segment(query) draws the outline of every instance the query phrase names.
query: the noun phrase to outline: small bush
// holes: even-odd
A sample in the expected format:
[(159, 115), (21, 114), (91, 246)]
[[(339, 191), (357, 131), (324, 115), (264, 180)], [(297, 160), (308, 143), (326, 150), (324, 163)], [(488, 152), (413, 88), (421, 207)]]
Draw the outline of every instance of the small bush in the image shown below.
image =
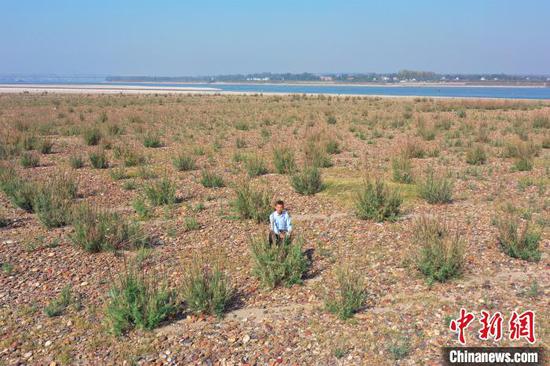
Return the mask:
[(216, 188), (223, 187), (226, 185), (225, 184), (222, 177), (212, 172), (205, 170), (203, 170), (201, 174), (201, 183), (204, 187), (211, 188)]
[(517, 171), (531, 171), (533, 168), (533, 163), (532, 159), (523, 157), (518, 159), (514, 162), (513, 169)]
[(73, 212), (72, 219), (72, 223), (74, 230), (71, 239), (73, 243), (89, 252), (97, 252), (109, 250), (130, 249), (146, 246), (148, 238), (142, 234), (138, 225), (126, 223), (118, 214), (100, 210), (84, 204), (76, 208)]
[(175, 184), (166, 177), (163, 178), (148, 185), (144, 186), (144, 192), (146, 196), (152, 205), (157, 206), (171, 204), (175, 203), (177, 201)]
[(475, 165), (481, 165), (486, 163), (487, 159), (487, 155), (485, 151), (481, 145), (477, 145), (466, 152), (466, 161), (468, 164)]
[(251, 243), (251, 250), (253, 262), (253, 275), (257, 277), (264, 286), (268, 288), (273, 288), (279, 285), (291, 286), (302, 283), (302, 278), (309, 265), (308, 261), (305, 255), (302, 251), (302, 240), (299, 239), (293, 240), (288, 239), (279, 245), (271, 245), (266, 238), (254, 238)]
[(49, 228), (62, 227), (70, 222), (72, 200), (76, 197), (77, 191), (77, 184), (69, 177), (63, 176), (49, 180), (40, 186), (34, 195), (33, 200), (33, 209), (36, 213), (39, 220), (45, 227)]
[(340, 268), (337, 272), (337, 277), (338, 287), (336, 297), (326, 300), (325, 305), (328, 311), (336, 315), (343, 320), (350, 318), (363, 306), (366, 299), (366, 293), (364, 289), (364, 284), (360, 275), (349, 270), (346, 266), (345, 268)]
[(535, 116), (532, 123), (532, 127), (536, 129), (541, 129), (543, 128), (550, 129), (550, 117), (545, 115), (540, 114), (540, 115)]
[(78, 155), (72, 155), (69, 159), (69, 165), (74, 169), (79, 169), (83, 167), (84, 166), (84, 162), (82, 157)]
[(22, 167), (27, 168), (33, 168), (39, 166), (40, 162), (40, 159), (38, 155), (34, 153), (30, 152), (26, 152), (21, 155), (20, 162)]
[(109, 302), (106, 309), (106, 318), (111, 331), (116, 335), (120, 335), (135, 327), (139, 329), (143, 329), (150, 330), (155, 328), (163, 321), (174, 315), (177, 310), (175, 293), (167, 288), (163, 283), (159, 284), (157, 277), (145, 273), (134, 268), (130, 268), (118, 278), (109, 291)]
[(58, 298), (51, 301), (44, 309), (45, 314), (49, 317), (53, 317), (62, 315), (65, 310), (71, 303), (73, 298), (72, 295), (72, 290), (70, 285), (63, 288)]
[(337, 123), (337, 120), (335, 116), (333, 115), (328, 115), (326, 120), (328, 124), (329, 124), (333, 125)]
[(185, 231), (190, 231), (197, 230), (200, 228), (200, 224), (198, 222), (195, 217), (186, 217), (184, 220), (184, 227)]
[(12, 204), (28, 212), (33, 212), (33, 202), (36, 189), (32, 184), (24, 180), (12, 169), (0, 169), (0, 188), (6, 195)]
[(273, 162), (277, 173), (282, 174), (292, 174), (296, 169), (296, 165), (295, 161), (294, 152), (290, 148), (286, 147), (281, 147), (283, 148), (278, 148), (274, 149), (273, 154)]
[(422, 146), (422, 145), (417, 142), (409, 140), (405, 143), (402, 154), (405, 158), (411, 159), (414, 158), (418, 158), (420, 159), (425, 157), (426, 156), (426, 152)]
[(398, 183), (411, 184), (414, 180), (412, 173), (412, 165), (410, 159), (403, 155), (400, 155), (392, 160), (392, 169), (393, 181)]
[(249, 177), (254, 177), (263, 175), (268, 173), (268, 170), (263, 159), (257, 155), (253, 155), (249, 156), (244, 160), (246, 170)]
[(38, 141), (35, 135), (31, 134), (25, 134), (21, 142), (22, 148), (26, 151), (34, 150), (36, 149), (38, 145)]
[(236, 141), (236, 147), (239, 149), (245, 148), (246, 146), (246, 140), (242, 138), (237, 138)]
[(327, 168), (333, 165), (330, 157), (327, 153), (325, 148), (318, 142), (314, 138), (310, 138), (306, 143), (305, 152), (305, 161), (308, 166), (312, 166), (322, 168)]
[(144, 147), (149, 148), (158, 148), (163, 146), (162, 141), (161, 143), (160, 135), (156, 133), (148, 132), (143, 138), (143, 143)]
[(416, 261), (417, 266), (422, 273), (427, 277), (429, 283), (435, 281), (444, 282), (451, 278), (456, 277), (462, 272), (465, 259), (464, 254), (464, 245), (459, 235), (458, 231), (453, 235), (442, 225), (434, 219), (429, 219), (425, 217), (416, 222), (415, 229), (414, 242), (420, 246)]
[(188, 171), (195, 170), (196, 168), (196, 159), (189, 155), (181, 153), (181, 154), (174, 158), (173, 163), (174, 167), (179, 171)]
[(129, 146), (124, 146), (116, 145), (113, 150), (113, 155), (115, 159), (120, 159), (125, 167), (132, 167), (141, 165), (145, 163), (146, 159), (144, 155), (138, 150)]
[(329, 140), (326, 144), (326, 152), (329, 154), (339, 154), (341, 151), (338, 141), (334, 140)]
[(268, 221), (271, 210), (271, 201), (273, 196), (272, 193), (266, 190), (258, 189), (254, 189), (249, 182), (245, 182), (235, 187), (236, 194), (236, 198), (233, 204), (237, 212), (242, 219), (252, 219), (259, 223)]
[(105, 169), (109, 167), (109, 164), (108, 159), (104, 151), (102, 150), (98, 150), (100, 151), (90, 152), (89, 155), (89, 159), (91, 164), (93, 168), (98, 169)]
[(380, 222), (386, 220), (392, 221), (396, 220), (400, 212), (400, 206), (402, 203), (402, 198), (397, 192), (387, 187), (387, 185), (380, 180), (373, 181), (368, 181), (358, 194), (356, 204), (356, 213), (359, 218), (366, 220), (368, 219)]
[(84, 140), (87, 146), (94, 146), (99, 144), (100, 141), (102, 136), (100, 130), (97, 128), (92, 128), (86, 130), (83, 135)]
[(9, 221), (4, 215), (4, 214), (3, 210), (0, 210), (0, 228), (2, 228), (8, 226), (9, 222)]
[(183, 297), (188, 308), (194, 313), (215, 315), (221, 317), (231, 300), (233, 291), (231, 286), (227, 277), (218, 265), (210, 266), (202, 261), (194, 259), (186, 269), (183, 280)]
[(235, 128), (238, 130), (244, 131), (248, 131), (250, 128), (249, 124), (245, 122), (241, 121), (235, 123)]
[(49, 154), (52, 152), (53, 146), (53, 142), (49, 140), (45, 139), (43, 139), (40, 144), (39, 147), (39, 151), (43, 154)]
[(449, 178), (441, 177), (437, 177), (431, 168), (427, 170), (425, 178), (419, 185), (419, 193), (421, 197), (431, 204), (437, 204), (448, 203), (452, 202), (453, 182)]
[(426, 126), (426, 124), (423, 120), (419, 120), (418, 123), (417, 132), (418, 130), (418, 135), (422, 137), (424, 140), (429, 141), (434, 140), (436, 136), (436, 129), (432, 126), (430, 127)]
[(502, 215), (496, 220), (496, 224), (498, 231), (498, 241), (503, 251), (508, 255), (514, 258), (518, 258), (529, 261), (540, 261), (541, 255), (539, 248), (540, 234), (529, 227), (529, 223), (526, 223), (522, 226), (519, 218), (515, 217), (512, 213)]
[(323, 184), (320, 170), (316, 167), (306, 167), (300, 172), (295, 173), (291, 177), (291, 184), (295, 191), (303, 195), (312, 195), (319, 192), (323, 190), (324, 186)]
[(133, 208), (136, 212), (138, 216), (141, 220), (145, 220), (151, 216), (151, 210), (150, 208), (141, 197), (139, 197), (132, 201), (132, 206)]

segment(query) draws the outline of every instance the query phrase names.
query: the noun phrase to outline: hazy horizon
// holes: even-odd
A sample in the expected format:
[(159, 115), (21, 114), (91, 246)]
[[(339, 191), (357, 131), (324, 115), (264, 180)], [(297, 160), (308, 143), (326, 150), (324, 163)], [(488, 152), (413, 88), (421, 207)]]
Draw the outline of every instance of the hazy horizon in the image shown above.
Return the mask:
[(288, 73), (389, 73), (407, 69), (456, 74), (502, 73), (520, 75), (550, 75), (550, 27), (547, 22), (550, 3), (537, 1), (467, 1), (449, 3), (427, 0), (410, 3), (403, 0), (381, 3), (367, 2), (304, 1), (299, 4), (286, 0), (271, 4), (242, 1), (227, 3), (219, 1), (189, 1), (184, 4), (166, 0), (149, 4), (143, 1), (132, 2), (125, 0), (112, 4), (104, 0), (73, 3), (67, 0), (31, 1), (3, 4), (0, 19), (0, 39), (4, 53), (0, 61), (0, 75), (44, 75), (199, 76), (229, 74), (244, 74), (264, 72)]

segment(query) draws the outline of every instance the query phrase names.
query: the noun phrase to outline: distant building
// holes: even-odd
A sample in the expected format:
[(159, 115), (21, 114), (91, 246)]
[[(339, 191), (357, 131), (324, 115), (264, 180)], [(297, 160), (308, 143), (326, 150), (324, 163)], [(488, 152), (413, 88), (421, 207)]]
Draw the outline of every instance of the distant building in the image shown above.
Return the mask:
[(323, 81), (333, 81), (333, 77), (331, 76), (320, 76), (320, 80)]

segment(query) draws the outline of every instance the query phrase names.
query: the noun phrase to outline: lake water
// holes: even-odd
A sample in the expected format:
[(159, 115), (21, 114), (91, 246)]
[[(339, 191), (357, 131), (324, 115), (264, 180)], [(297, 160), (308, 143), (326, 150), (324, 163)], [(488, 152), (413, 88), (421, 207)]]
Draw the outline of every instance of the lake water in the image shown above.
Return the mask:
[[(293, 85), (271, 84), (213, 84), (206, 83), (202, 84), (172, 83), (138, 83), (126, 82), (122, 83), (64, 82), (73, 86), (98, 84), (103, 85), (138, 87), (164, 87), (174, 89), (179, 87), (214, 88), (220, 91), (257, 93), (278, 93), (359, 95), (415, 96), (426, 97), (447, 97), (470, 98), (498, 98), (521, 99), (550, 99), (550, 87), (541, 88), (533, 87), (477, 87), (471, 86), (465, 87), (455, 86), (449, 87), (443, 86), (439, 87), (429, 86), (376, 86), (354, 85)], [(35, 82), (35, 84), (51, 85), (60, 84), (60, 82)], [(21, 85), (27, 83), (12, 83)]]

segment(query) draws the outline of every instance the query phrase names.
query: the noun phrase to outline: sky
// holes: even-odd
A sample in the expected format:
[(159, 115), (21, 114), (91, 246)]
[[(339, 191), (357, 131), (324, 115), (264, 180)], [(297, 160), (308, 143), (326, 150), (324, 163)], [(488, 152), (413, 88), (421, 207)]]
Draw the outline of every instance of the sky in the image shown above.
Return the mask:
[(371, 1), (287, 0), (269, 1), (159, 0), (155, 1), (125, 0), (0, 0), (0, 74), (118, 75), (188, 76), (264, 72), (391, 72), (407, 69), (452, 73), (550, 74), (550, 0), (399, 0)]

